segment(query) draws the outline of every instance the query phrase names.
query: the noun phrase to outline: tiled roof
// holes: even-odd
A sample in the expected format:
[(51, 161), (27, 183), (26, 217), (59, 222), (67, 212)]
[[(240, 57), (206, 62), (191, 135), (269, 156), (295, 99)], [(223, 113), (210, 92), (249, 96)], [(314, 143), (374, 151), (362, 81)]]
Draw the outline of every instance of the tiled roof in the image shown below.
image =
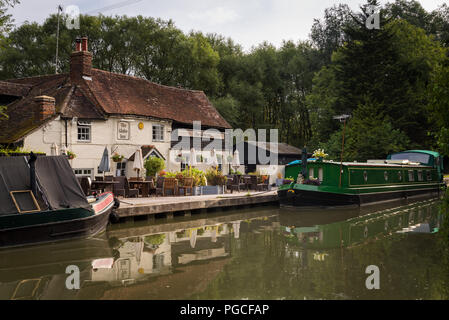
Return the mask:
[[(267, 142), (264, 146), (264, 144), (260, 144), (259, 146), (260, 148), (264, 147), (264, 149), (269, 151), (272, 150), (274, 151), (277, 145), (277, 153), (280, 154), (302, 155), (302, 150), (296, 147), (290, 145), (286, 143), (271, 143)], [(255, 142), (250, 141), (251, 144), (255, 144)]]
[(19, 97), (23, 97), (23, 96), (27, 95), (31, 88), (31, 86), (30, 85), (26, 85), (15, 83), (8, 82), (4, 81), (0, 81), (0, 92), (4, 95)]
[(195, 121), (201, 121), (201, 126), (220, 128), (232, 128), (209, 102), (204, 92), (177, 88), (160, 85), (140, 78), (92, 69), (92, 81), (86, 80), (77, 85), (70, 84), (70, 74), (62, 74), (0, 81), (0, 95), (14, 95), (22, 98), (8, 105), (7, 112), (9, 116), (8, 120), (0, 120), (0, 143), (9, 143), (17, 141), (33, 130), (41, 126), (46, 120), (41, 123), (32, 122), (32, 110), (34, 97), (42, 95), (54, 97), (56, 101), (56, 113), (67, 118), (77, 117), (84, 119), (105, 119), (109, 115), (132, 115), (163, 119), (190, 125)]
[(201, 122), (202, 126), (206, 126), (224, 128), (232, 128), (211, 104), (204, 93), (200, 91), (188, 90), (160, 85), (140, 78), (93, 69), (92, 72), (92, 81), (85, 81), (101, 107), (108, 114), (133, 115), (145, 116), (172, 120), (180, 123), (191, 124), (196, 120)]

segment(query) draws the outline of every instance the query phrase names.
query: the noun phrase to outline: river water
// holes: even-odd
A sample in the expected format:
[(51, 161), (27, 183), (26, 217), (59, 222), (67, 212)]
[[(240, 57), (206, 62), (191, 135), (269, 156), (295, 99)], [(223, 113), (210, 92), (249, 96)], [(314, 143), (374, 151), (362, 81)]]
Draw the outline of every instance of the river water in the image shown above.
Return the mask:
[[(442, 223), (437, 200), (424, 200), (411, 204), (376, 206), (365, 208), (318, 208), (310, 209), (266, 207), (179, 217), (170, 220), (160, 219), (110, 225), (106, 233), (92, 239), (0, 251), (0, 299), (448, 299), (449, 266), (441, 253), (442, 243), (437, 235)], [(368, 289), (366, 283), (371, 274), (365, 273), (368, 266), (378, 267), (378, 289)]]

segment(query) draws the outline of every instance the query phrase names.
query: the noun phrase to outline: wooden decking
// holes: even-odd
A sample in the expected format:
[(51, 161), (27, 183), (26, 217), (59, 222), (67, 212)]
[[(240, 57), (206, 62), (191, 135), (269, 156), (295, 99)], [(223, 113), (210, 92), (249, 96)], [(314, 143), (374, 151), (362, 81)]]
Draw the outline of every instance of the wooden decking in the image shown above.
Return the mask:
[(194, 211), (205, 212), (212, 209), (223, 208), (229, 208), (248, 207), (258, 205), (278, 203), (278, 198), (276, 190), (272, 191), (256, 192), (243, 192), (230, 194), (216, 195), (190, 196), (162, 197), (138, 198), (132, 198), (120, 199), (121, 203), (119, 208), (116, 211), (120, 218), (124, 218), (140, 216), (153, 216), (161, 214), (165, 214), (169, 218), (173, 217), (173, 214), (178, 213), (189, 215)]

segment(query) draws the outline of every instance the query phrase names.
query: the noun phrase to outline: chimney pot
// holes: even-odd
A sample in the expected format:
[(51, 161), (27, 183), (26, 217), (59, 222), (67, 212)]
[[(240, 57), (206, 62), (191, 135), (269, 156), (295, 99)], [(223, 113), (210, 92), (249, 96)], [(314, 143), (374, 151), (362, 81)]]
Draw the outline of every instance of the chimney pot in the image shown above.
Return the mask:
[(81, 39), (82, 43), (82, 51), (86, 51), (87, 53), (88, 49), (88, 38), (86, 37), (84, 37)]
[(76, 50), (75, 50), (76, 52), (81, 51), (81, 40), (82, 39), (78, 38), (76, 40)]

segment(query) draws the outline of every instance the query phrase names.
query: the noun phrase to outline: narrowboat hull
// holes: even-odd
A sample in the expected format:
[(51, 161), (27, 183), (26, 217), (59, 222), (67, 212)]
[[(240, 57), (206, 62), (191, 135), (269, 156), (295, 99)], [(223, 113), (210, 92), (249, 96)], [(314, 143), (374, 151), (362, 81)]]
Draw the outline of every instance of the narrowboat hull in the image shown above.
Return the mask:
[(422, 196), (427, 197), (439, 197), (442, 184), (434, 184), (425, 187), (417, 185), (406, 188), (390, 188), (394, 190), (388, 190), (388, 188), (382, 188), (381, 190), (369, 192), (363, 192), (366, 190), (341, 190), (341, 192), (335, 192), (322, 190), (318, 187), (307, 186), (305, 189), (300, 186), (295, 185), (287, 189), (282, 189), (278, 191), (279, 202), (281, 206), (344, 206), (352, 205), (359, 206), (390, 201), (405, 199)]
[(0, 216), (0, 248), (14, 247), (27, 245), (47, 243), (63, 240), (86, 238), (92, 237), (104, 231), (109, 221), (109, 216), (114, 208), (115, 202), (112, 193), (104, 193), (99, 196), (98, 200), (93, 203), (91, 208), (74, 208), (41, 212), (28, 213), (17, 215)]

